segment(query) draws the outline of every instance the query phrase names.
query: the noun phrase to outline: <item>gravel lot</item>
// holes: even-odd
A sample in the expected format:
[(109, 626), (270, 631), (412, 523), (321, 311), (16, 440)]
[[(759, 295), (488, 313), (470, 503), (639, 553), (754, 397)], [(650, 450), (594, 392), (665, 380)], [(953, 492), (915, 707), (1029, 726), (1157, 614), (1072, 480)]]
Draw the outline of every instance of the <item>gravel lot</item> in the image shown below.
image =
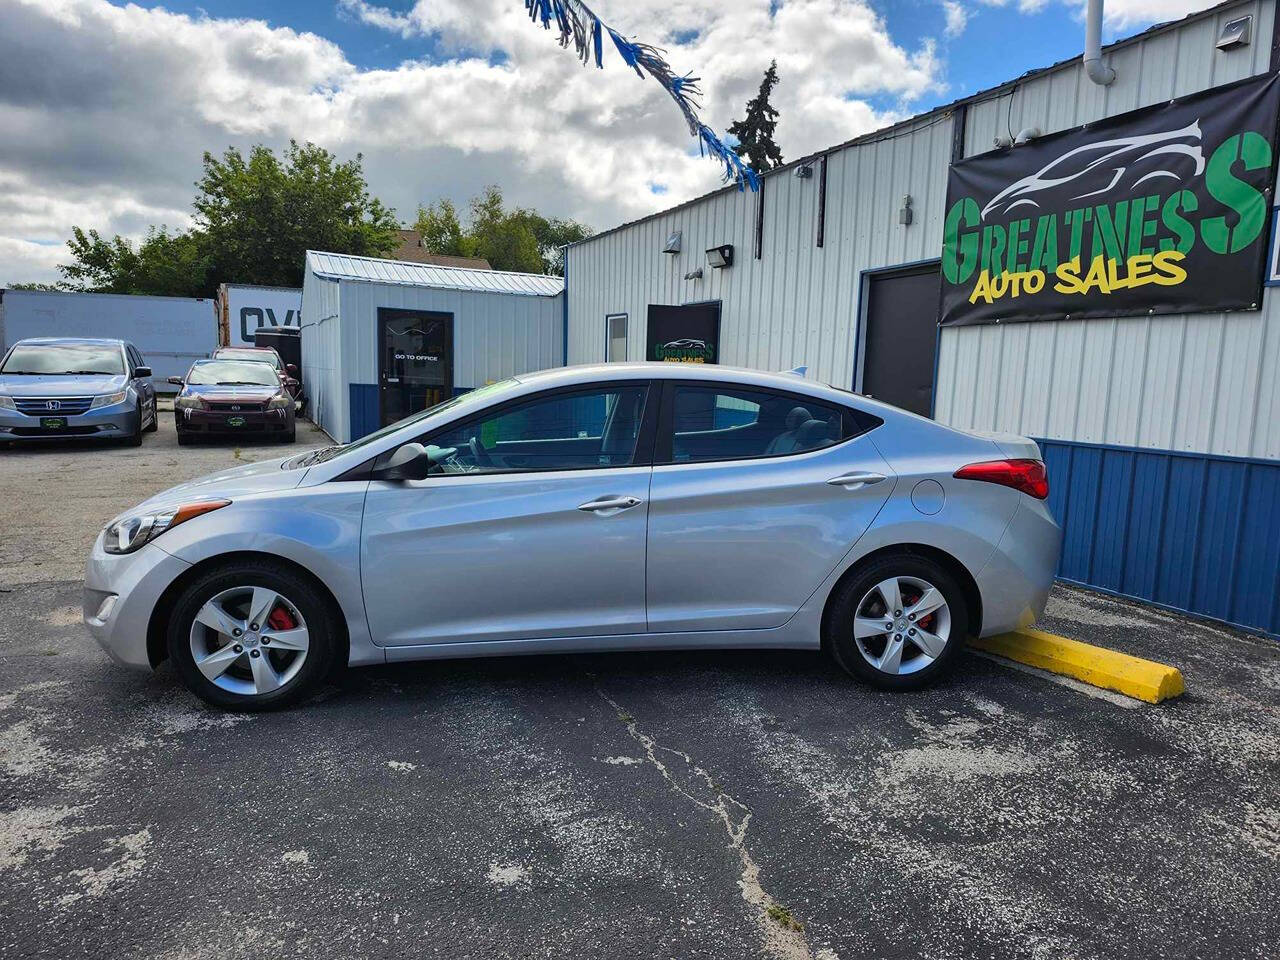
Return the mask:
[[(168, 483), (235, 462), (231, 448), (175, 448), (169, 420), (141, 449), (0, 451), (0, 915), (0, 955), (6, 958), (549, 957), (993, 958), (1273, 957), (1280, 938), (1280, 649), (1277, 644), (1076, 590), (1056, 589), (1045, 629), (1179, 664), (1190, 693), (1156, 708), (971, 654), (948, 683), (920, 694), (884, 695), (850, 683), (817, 655), (752, 653), (609, 655), (445, 662), (356, 671), (301, 709), (268, 716), (218, 715), (183, 693), (167, 666), (150, 678), (115, 669), (79, 625), (79, 563), (100, 523), (120, 509)], [(274, 456), (277, 448), (245, 447), (242, 458)]]

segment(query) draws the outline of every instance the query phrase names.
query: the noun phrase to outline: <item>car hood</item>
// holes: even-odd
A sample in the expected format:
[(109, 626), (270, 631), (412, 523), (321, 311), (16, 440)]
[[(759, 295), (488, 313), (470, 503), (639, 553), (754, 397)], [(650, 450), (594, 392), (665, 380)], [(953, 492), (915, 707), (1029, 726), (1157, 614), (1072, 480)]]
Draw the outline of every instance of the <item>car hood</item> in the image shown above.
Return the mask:
[(305, 468), (283, 469), (283, 464), (294, 456), (253, 463), (207, 475), (167, 489), (145, 500), (140, 506), (170, 504), (187, 500), (220, 499), (234, 500), (247, 495), (297, 487), (308, 472)]
[(39, 376), (23, 375), (0, 375), (0, 393), (15, 397), (87, 396), (113, 393), (123, 389), (128, 379), (123, 375), (43, 375)]

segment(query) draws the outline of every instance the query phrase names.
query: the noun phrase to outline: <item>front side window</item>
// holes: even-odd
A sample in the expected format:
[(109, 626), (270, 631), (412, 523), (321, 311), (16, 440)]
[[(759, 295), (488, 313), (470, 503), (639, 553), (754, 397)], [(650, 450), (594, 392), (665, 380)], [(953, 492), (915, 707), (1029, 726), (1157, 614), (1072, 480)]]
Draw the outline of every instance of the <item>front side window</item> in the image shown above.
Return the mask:
[(477, 416), (429, 437), (428, 446), (436, 462), (431, 474), (492, 473), (630, 466), (636, 461), (637, 445), (646, 403), (647, 385), (639, 384), (548, 395)]
[(673, 392), (671, 460), (676, 463), (781, 456), (830, 446), (846, 438), (842, 408), (811, 399), (759, 390), (677, 385)]

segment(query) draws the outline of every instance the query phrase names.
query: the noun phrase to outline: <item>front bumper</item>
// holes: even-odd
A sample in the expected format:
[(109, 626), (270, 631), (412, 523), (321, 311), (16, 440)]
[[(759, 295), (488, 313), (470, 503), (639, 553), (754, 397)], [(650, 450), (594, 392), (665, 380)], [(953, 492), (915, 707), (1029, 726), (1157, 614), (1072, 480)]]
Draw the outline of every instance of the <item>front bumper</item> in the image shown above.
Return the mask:
[(152, 613), (164, 590), (191, 565), (167, 553), (154, 544), (147, 544), (134, 553), (121, 555), (109, 554), (102, 548), (103, 537), (100, 533), (92, 549), (86, 568), (83, 598), (83, 619), (93, 637), (116, 663), (139, 670), (150, 670), (152, 666), (147, 649), (147, 635)]
[(223, 434), (252, 433), (286, 433), (293, 428), (294, 413), (292, 409), (235, 412), (213, 411), (198, 409), (184, 409), (174, 412), (177, 431), (184, 433), (212, 433)]
[(52, 411), (49, 415), (65, 420), (65, 426), (50, 429), (41, 424), (45, 417), (29, 415), (6, 409), (0, 409), (0, 441), (34, 441), (76, 438), (118, 438), (131, 437), (137, 433), (139, 418), (136, 404), (130, 400), (120, 403), (98, 408), (82, 414), (65, 416)]
[(992, 556), (975, 578), (982, 600), (982, 636), (988, 636), (1023, 628), (1035, 622), (1043, 613), (1056, 571), (1063, 534), (1044, 502), (1022, 495), (1021, 501)]

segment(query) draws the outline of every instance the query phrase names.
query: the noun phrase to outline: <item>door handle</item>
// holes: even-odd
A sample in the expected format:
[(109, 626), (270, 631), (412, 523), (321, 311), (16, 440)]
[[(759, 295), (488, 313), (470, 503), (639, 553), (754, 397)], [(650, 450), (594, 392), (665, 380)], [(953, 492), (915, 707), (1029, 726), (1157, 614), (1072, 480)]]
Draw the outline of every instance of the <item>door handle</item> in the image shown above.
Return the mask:
[(847, 490), (853, 491), (863, 487), (881, 482), (887, 478), (883, 475), (869, 472), (855, 471), (826, 480), (826, 484), (842, 487)]
[(579, 505), (577, 509), (584, 512), (592, 512), (602, 516), (612, 516), (624, 510), (629, 509), (642, 503), (640, 499), (630, 496), (608, 496)]

